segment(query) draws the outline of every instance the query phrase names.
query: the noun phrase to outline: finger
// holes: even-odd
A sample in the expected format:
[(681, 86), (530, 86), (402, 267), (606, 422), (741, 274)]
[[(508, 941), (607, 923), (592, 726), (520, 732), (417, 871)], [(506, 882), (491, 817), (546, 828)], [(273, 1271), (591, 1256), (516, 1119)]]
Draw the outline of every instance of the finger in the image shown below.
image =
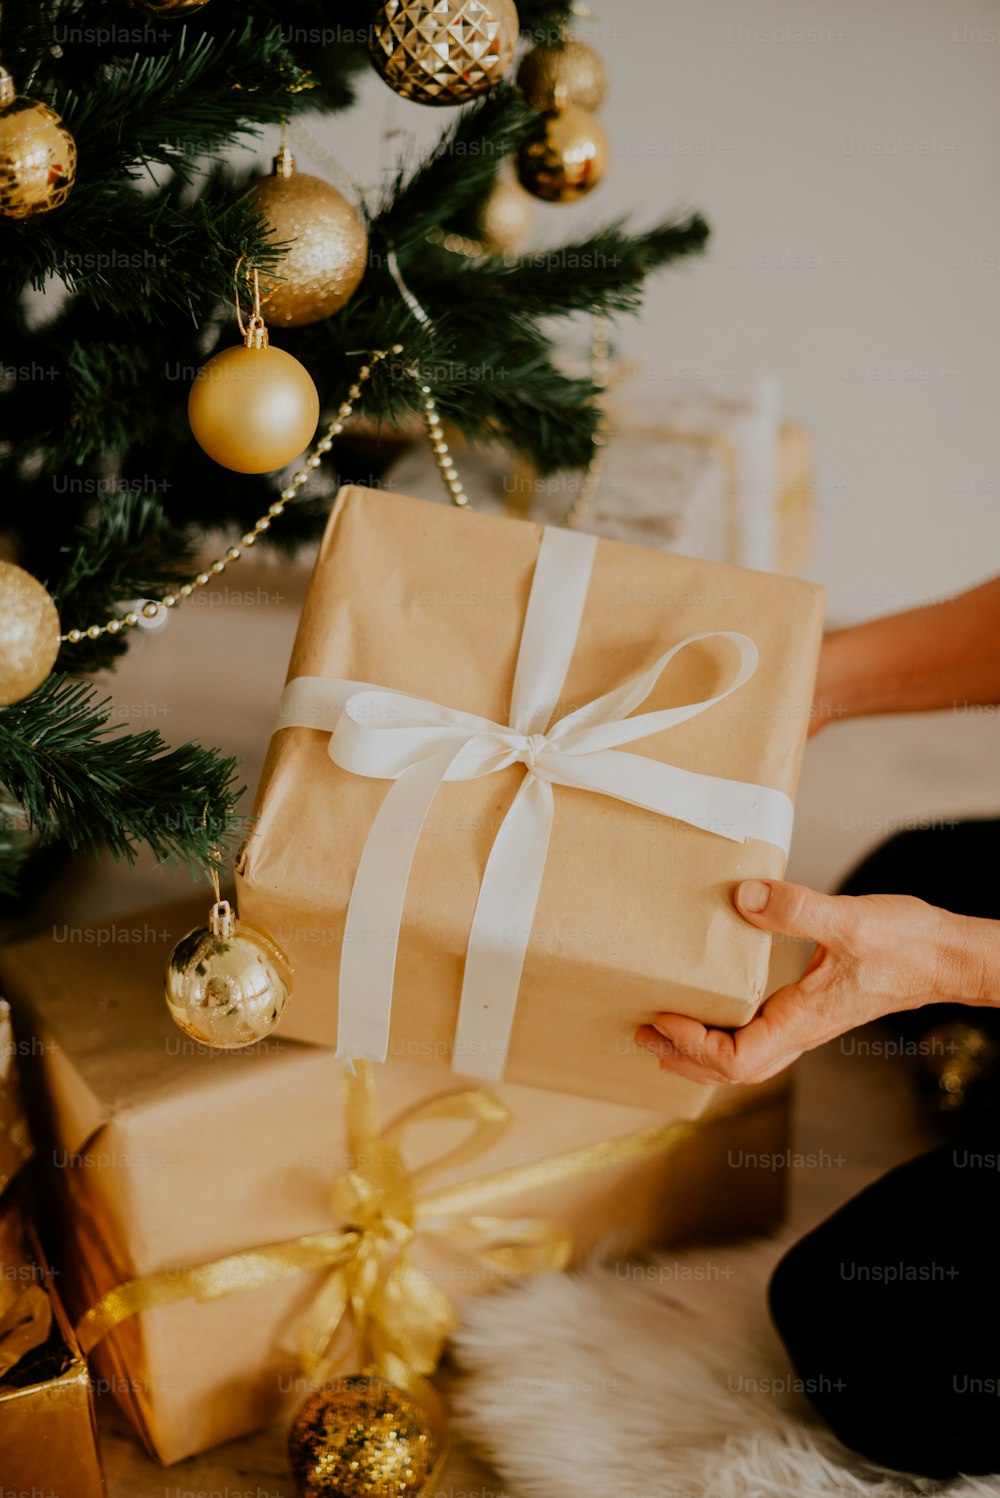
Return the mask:
[(690, 1047), (660, 1033), (651, 1024), (640, 1028), (635, 1035), (635, 1042), (657, 1058), (661, 1070), (706, 1085), (716, 1085), (725, 1080), (723, 1074), (709, 1066), (703, 1056), (703, 1046)]
[(738, 910), (750, 923), (760, 928), (822, 943), (826, 945), (840, 943), (855, 917), (855, 898), (848, 896), (829, 896), (806, 887), (782, 881), (745, 880), (736, 888), (735, 901)]
[(665, 1044), (659, 1055), (662, 1067), (696, 1079), (730, 1083), (762, 1082), (783, 1069), (806, 1050), (830, 1038), (826, 1024), (817, 1025), (816, 1007), (795, 983), (777, 991), (766, 1002), (757, 1016), (741, 1029), (734, 1031), (707, 1028), (686, 1016), (671, 1014), (658, 1015), (650, 1028)]

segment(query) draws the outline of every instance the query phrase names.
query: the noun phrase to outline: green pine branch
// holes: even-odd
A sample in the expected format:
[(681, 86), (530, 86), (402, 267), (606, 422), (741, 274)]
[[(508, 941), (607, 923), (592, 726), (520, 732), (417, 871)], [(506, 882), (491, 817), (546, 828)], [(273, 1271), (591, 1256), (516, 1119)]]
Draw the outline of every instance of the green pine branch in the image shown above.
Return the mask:
[(238, 762), (193, 743), (171, 750), (156, 730), (146, 729), (131, 733), (110, 721), (111, 699), (99, 699), (94, 687), (54, 673), (37, 691), (20, 703), (0, 709), (0, 758), (6, 790), (26, 814), (29, 827), (40, 830), (46, 840), (59, 835), (77, 852), (107, 848), (115, 858), (132, 862), (140, 845), (148, 845), (159, 859), (208, 867), (213, 849), (223, 845), (233, 832), (235, 807), (242, 790), (235, 785)]

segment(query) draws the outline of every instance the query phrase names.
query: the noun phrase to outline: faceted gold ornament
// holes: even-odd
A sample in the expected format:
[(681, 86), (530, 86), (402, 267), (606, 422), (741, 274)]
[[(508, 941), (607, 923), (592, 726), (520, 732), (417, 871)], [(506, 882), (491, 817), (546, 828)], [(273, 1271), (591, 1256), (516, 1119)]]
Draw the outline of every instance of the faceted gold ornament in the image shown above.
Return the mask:
[(400, 96), (418, 103), (446, 106), (464, 104), (500, 82), (511, 66), (519, 34), (519, 22), (514, 0), (381, 0), (376, 4), (369, 39), (369, 51), (375, 69)]
[(0, 561), (0, 706), (6, 706), (24, 699), (49, 676), (59, 650), (60, 624), (56, 605), (42, 584), (28, 572), (12, 563)]
[(500, 178), (478, 211), (475, 228), (479, 239), (487, 249), (499, 253), (515, 249), (527, 236), (532, 226), (535, 210), (531, 197), (515, 181)]
[(538, 111), (574, 105), (592, 112), (597, 110), (605, 98), (607, 81), (604, 63), (596, 51), (581, 41), (571, 39), (561, 44), (540, 44), (527, 53), (519, 67), (516, 80), (528, 103)]
[(232, 1049), (249, 1045), (266, 1037), (277, 1026), (291, 993), (292, 969), (285, 954), (266, 932), (237, 920), (226, 900), (214, 905), (207, 926), (194, 928), (177, 943), (169, 959), (165, 982), (165, 996), (170, 1015), (187, 1036), (215, 1048)]
[(58, 114), (43, 102), (24, 96), (17, 95), (10, 74), (0, 67), (0, 214), (17, 220), (52, 210), (65, 202), (74, 182), (76, 167), (76, 144)]
[(415, 1498), (427, 1484), (437, 1456), (436, 1442), (429, 1420), (416, 1403), (394, 1385), (379, 1377), (356, 1375), (339, 1379), (308, 1397), (297, 1414), (289, 1432), (289, 1462), (302, 1498)]
[(314, 176), (296, 172), (292, 153), (284, 146), (275, 159), (273, 174), (254, 184), (248, 196), (267, 220), (273, 241), (291, 243), (272, 276), (260, 273), (261, 312), (270, 326), (303, 326), (327, 318), (345, 304), (361, 282), (367, 263), (367, 232), (356, 210), (338, 188)]
[(558, 203), (571, 202), (591, 191), (604, 177), (610, 158), (610, 148), (605, 133), (594, 116), (576, 105), (561, 109), (549, 110), (540, 115), (535, 129), (518, 153), (517, 165), (518, 177), (523, 187), (540, 200)]

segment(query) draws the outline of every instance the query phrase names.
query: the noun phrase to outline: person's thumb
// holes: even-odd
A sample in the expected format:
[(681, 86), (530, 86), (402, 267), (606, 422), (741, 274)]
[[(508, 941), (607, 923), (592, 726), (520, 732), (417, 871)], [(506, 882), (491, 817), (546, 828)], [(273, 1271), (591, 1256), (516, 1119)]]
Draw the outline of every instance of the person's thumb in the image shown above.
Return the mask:
[(849, 897), (825, 895), (806, 887), (782, 881), (745, 880), (736, 888), (735, 901), (738, 910), (748, 921), (762, 929), (827, 944), (843, 935), (848, 907), (853, 903)]

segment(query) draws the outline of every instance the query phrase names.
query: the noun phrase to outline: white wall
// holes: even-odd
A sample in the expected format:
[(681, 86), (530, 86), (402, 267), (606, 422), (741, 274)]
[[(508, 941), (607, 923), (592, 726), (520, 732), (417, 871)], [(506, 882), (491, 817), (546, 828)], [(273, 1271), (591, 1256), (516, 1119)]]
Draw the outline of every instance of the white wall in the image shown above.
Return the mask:
[[(788, 412), (810, 424), (817, 440), (821, 524), (812, 574), (829, 586), (832, 616), (860, 617), (947, 593), (1000, 570), (1000, 4), (995, 0), (697, 0), (593, 0), (596, 17), (578, 28), (605, 56), (612, 86), (601, 116), (617, 153), (607, 182), (582, 204), (542, 211), (542, 237), (566, 236), (623, 211), (647, 222), (677, 205), (699, 207), (714, 225), (709, 256), (652, 283), (641, 321), (623, 324), (623, 352), (659, 370), (734, 381), (763, 370), (782, 377)], [(365, 83), (362, 109), (318, 127), (325, 142), (368, 182), (412, 133), (429, 140), (450, 114), (403, 103), (374, 76)], [(379, 140), (387, 125), (402, 132), (386, 143)]]

